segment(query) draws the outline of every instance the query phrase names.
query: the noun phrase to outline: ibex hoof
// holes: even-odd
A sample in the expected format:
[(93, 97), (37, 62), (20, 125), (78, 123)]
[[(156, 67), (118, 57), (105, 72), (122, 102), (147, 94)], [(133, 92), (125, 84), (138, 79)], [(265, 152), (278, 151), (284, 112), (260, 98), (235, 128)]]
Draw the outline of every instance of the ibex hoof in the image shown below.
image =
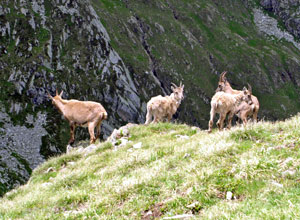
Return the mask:
[(94, 144), (96, 140), (96, 138), (90, 140), (90, 144)]

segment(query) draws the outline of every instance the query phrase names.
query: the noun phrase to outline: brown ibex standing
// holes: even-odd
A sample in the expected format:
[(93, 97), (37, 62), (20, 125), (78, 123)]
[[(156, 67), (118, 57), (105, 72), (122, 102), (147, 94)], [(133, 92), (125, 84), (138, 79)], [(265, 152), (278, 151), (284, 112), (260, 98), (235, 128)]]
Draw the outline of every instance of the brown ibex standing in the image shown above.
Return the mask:
[(238, 118), (242, 120), (244, 127), (247, 123), (247, 121), (248, 117), (253, 115), (253, 111), (255, 107), (255, 105), (253, 104), (249, 105), (248, 103), (244, 102), (242, 102), (241, 105), (239, 105), (236, 111), (236, 113), (235, 113)]
[[(103, 106), (99, 103), (90, 101), (80, 101), (72, 99), (70, 100), (66, 100), (62, 99), (63, 90), (59, 95), (56, 90), (56, 96), (52, 97), (48, 91), (48, 95), (54, 105), (63, 115), (69, 122), (70, 128), (71, 137), (69, 141), (70, 146), (73, 142), (74, 144), (75, 139), (74, 135), (76, 126), (87, 127), (90, 135), (90, 144), (94, 143), (99, 136), (100, 138), (101, 121), (107, 119), (107, 113)], [(96, 139), (94, 133), (94, 128), (97, 127)]]
[[(253, 102), (252, 106), (246, 106), (246, 104), (245, 103), (243, 109), (241, 109), (239, 110), (241, 111), (244, 109), (248, 113), (244, 112), (245, 113), (240, 112), (239, 116), (240, 115), (248, 115), (245, 117), (252, 116), (253, 116), (253, 119), (256, 123), (257, 121), (257, 115), (260, 107), (259, 102), (256, 96), (252, 95), (251, 96), (252, 102)], [(230, 84), (227, 80), (225, 76), (227, 72), (223, 72), (220, 77), (218, 85), (218, 87), (216, 90), (216, 92), (222, 91), (226, 93), (233, 94), (238, 94), (243, 92), (244, 91), (232, 89), (231, 85)], [(250, 85), (248, 83), (248, 86), (252, 94), (252, 89)]]
[(149, 124), (151, 121), (153, 116), (154, 118), (155, 119), (151, 122), (154, 123), (160, 121), (164, 118), (162, 117), (167, 117), (169, 122), (171, 121), (172, 117), (176, 112), (183, 98), (184, 98), (183, 93), (184, 85), (180, 84), (179, 88), (173, 82), (171, 88), (173, 92), (170, 96), (166, 96), (164, 97), (160, 95), (155, 97), (152, 97), (148, 103), (147, 104), (147, 111), (146, 120), (145, 124)]
[(212, 97), (211, 104), (210, 119), (208, 127), (208, 132), (212, 131), (213, 122), (215, 114), (218, 113), (219, 115), (219, 119), (217, 123), (219, 130), (223, 129), (224, 124), (224, 120), (228, 114), (228, 121), (227, 128), (230, 129), (231, 127), (232, 119), (240, 104), (244, 101), (247, 103), (251, 104), (252, 103), (251, 96), (251, 91), (247, 90), (244, 86), (243, 92), (236, 94), (231, 94), (223, 92), (218, 92)]

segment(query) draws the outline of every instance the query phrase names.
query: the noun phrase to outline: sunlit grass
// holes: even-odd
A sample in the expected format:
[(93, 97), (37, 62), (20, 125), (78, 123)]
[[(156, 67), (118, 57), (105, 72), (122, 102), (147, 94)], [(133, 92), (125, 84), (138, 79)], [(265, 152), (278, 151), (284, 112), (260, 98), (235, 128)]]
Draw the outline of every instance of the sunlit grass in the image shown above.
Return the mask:
[[(109, 143), (100, 143), (95, 152), (85, 156), (78, 153), (73, 153), (53, 158), (43, 164), (34, 171), (30, 180), (27, 184), (6, 194), (1, 200), (0, 207), (0, 217), (6, 219), (130, 219), (140, 219), (148, 213), (150, 216), (159, 218), (182, 214), (192, 214), (194, 218), (213, 219), (262, 219), (299, 218), (300, 213), (299, 202), (300, 158), (299, 154), (300, 138), (299, 124), (300, 116), (296, 116), (283, 122), (272, 123), (268, 122), (251, 123), (246, 127), (235, 127), (229, 131), (220, 131), (214, 130), (212, 134), (181, 124), (162, 123), (148, 126), (142, 125), (131, 128), (130, 142), (117, 150)], [(142, 142), (142, 147), (138, 149), (133, 148), (133, 144)], [(228, 191), (233, 194), (230, 200), (226, 199)]]

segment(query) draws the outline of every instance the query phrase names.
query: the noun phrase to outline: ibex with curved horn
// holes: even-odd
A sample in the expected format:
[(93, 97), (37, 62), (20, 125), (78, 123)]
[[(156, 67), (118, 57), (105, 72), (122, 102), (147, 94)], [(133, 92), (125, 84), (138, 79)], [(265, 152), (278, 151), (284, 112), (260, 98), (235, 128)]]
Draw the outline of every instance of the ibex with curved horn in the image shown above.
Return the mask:
[[(171, 95), (163, 97), (161, 95), (154, 97), (153, 96), (147, 104), (147, 111), (146, 120), (145, 124), (149, 124), (150, 122), (154, 123), (160, 121), (165, 117), (167, 117), (168, 121), (170, 122), (172, 118), (172, 116), (176, 113), (177, 109), (181, 103), (181, 102), (184, 97), (183, 95), (184, 85), (183, 86), (181, 82), (179, 87), (177, 86), (173, 83), (171, 83), (171, 88), (173, 92)], [(152, 122), (152, 117), (154, 117), (154, 119)]]
[(209, 127), (208, 132), (212, 131), (213, 122), (215, 114), (218, 113), (220, 117), (217, 123), (219, 130), (223, 129), (224, 124), (224, 120), (228, 114), (228, 122), (227, 126), (230, 130), (231, 127), (232, 119), (237, 110), (242, 103), (244, 102), (251, 105), (252, 102), (251, 97), (251, 90), (248, 89), (244, 87), (243, 91), (237, 94), (232, 94), (226, 93), (222, 91), (217, 93), (212, 97), (211, 104), (210, 119), (208, 127)]
[[(63, 90), (59, 95), (56, 90), (56, 96), (52, 97), (48, 91), (48, 96), (52, 101), (54, 105), (63, 115), (69, 122), (70, 128), (71, 137), (68, 144), (74, 143), (75, 139), (75, 128), (78, 126), (84, 127), (88, 127), (88, 129), (90, 136), (90, 144), (95, 143), (96, 139), (100, 137), (100, 133), (101, 123), (103, 120), (107, 119), (107, 113), (103, 106), (99, 103), (90, 101), (80, 101), (72, 99), (68, 100), (62, 99)], [(95, 138), (94, 131), (95, 126), (97, 129), (96, 136)]]
[[(237, 115), (239, 117), (244, 117), (242, 118), (244, 125), (246, 121), (247, 123), (247, 117), (249, 116), (253, 116), (253, 119), (256, 123), (257, 121), (257, 115), (260, 107), (259, 102), (256, 96), (252, 95), (251, 94), (251, 98), (253, 103), (251, 106), (247, 106), (246, 102), (245, 104), (244, 102), (243, 106), (239, 111)], [(218, 85), (218, 87), (216, 90), (216, 92), (222, 91), (226, 93), (233, 94), (238, 94), (244, 92), (242, 91), (233, 89), (230, 84), (227, 80), (226, 77), (227, 71), (221, 73)], [(251, 89), (251, 93), (252, 93), (252, 89), (250, 85), (248, 84), (249, 89)], [(246, 116), (246, 120), (245, 122), (245, 118)]]

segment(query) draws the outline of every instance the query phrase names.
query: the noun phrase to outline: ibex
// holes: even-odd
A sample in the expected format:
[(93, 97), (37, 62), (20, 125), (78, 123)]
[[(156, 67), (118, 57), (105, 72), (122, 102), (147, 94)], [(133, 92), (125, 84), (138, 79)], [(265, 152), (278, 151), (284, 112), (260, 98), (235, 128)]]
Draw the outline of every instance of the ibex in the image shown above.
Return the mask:
[(253, 103), (252, 102), (251, 97), (251, 91), (250, 91), (244, 87), (243, 91), (241, 93), (235, 94), (231, 94), (223, 92), (217, 92), (212, 98), (211, 102), (211, 106), (209, 126), (208, 132), (212, 131), (213, 122), (215, 114), (218, 113), (219, 115), (219, 119), (217, 123), (219, 130), (223, 129), (224, 124), (224, 120), (228, 114), (228, 122), (227, 126), (229, 130), (231, 127), (232, 119), (235, 113), (242, 102), (244, 101), (249, 104)]
[[(56, 96), (52, 97), (48, 91), (48, 95), (54, 105), (63, 115), (69, 122), (70, 128), (71, 137), (68, 143), (71, 145), (75, 140), (74, 133), (75, 135), (75, 128), (78, 126), (84, 127), (88, 127), (88, 129), (90, 136), (90, 144), (94, 143), (100, 136), (100, 129), (102, 120), (107, 119), (107, 113), (103, 106), (99, 103), (90, 101), (80, 101), (72, 99), (68, 100), (62, 99), (63, 90), (58, 96), (58, 92), (56, 90)], [(94, 133), (94, 128), (97, 127), (96, 139)]]
[[(247, 123), (248, 117), (253, 115), (254, 109), (255, 111), (255, 106), (256, 106), (253, 102), (249, 104), (247, 102), (243, 101), (238, 107), (236, 110), (235, 114), (238, 118), (238, 120), (241, 119), (243, 123), (244, 127)], [(252, 95), (252, 89), (249, 83), (248, 85), (248, 89), (251, 93)], [(252, 98), (254, 96), (251, 96), (251, 100)]]
[(145, 124), (149, 124), (151, 121), (153, 116), (154, 118), (155, 119), (151, 122), (154, 123), (160, 121), (165, 117), (167, 117), (168, 121), (170, 122), (172, 118), (172, 117), (176, 112), (181, 102), (184, 97), (183, 95), (184, 85), (183, 86), (181, 82), (179, 87), (172, 83), (171, 90), (172, 88), (173, 93), (171, 93), (171, 95), (163, 97), (161, 95), (154, 97), (153, 96), (147, 104), (147, 111), (146, 120)]
[[(222, 91), (226, 93), (233, 94), (238, 94), (243, 92), (243, 91), (232, 89), (231, 85), (230, 84), (227, 80), (225, 76), (227, 72), (223, 72), (220, 77), (218, 85), (218, 87), (216, 90), (216, 92)], [(252, 103), (253, 101), (253, 106), (249, 107), (244, 107), (248, 112), (246, 113), (248, 114), (239, 112), (241, 113), (239, 114), (242, 115), (253, 116), (253, 119), (256, 123), (257, 121), (257, 115), (260, 107), (259, 102), (256, 96), (252, 95), (251, 94)], [(248, 86), (252, 94), (252, 89), (250, 85), (248, 83)], [(241, 110), (242, 112), (242, 109)]]
[(248, 103), (244, 102), (242, 102), (241, 105), (239, 105), (236, 111), (236, 113), (235, 113), (238, 118), (242, 120), (244, 127), (247, 123), (247, 120), (249, 116), (252, 116), (254, 108), (255, 108), (255, 105), (253, 104), (249, 105)]

